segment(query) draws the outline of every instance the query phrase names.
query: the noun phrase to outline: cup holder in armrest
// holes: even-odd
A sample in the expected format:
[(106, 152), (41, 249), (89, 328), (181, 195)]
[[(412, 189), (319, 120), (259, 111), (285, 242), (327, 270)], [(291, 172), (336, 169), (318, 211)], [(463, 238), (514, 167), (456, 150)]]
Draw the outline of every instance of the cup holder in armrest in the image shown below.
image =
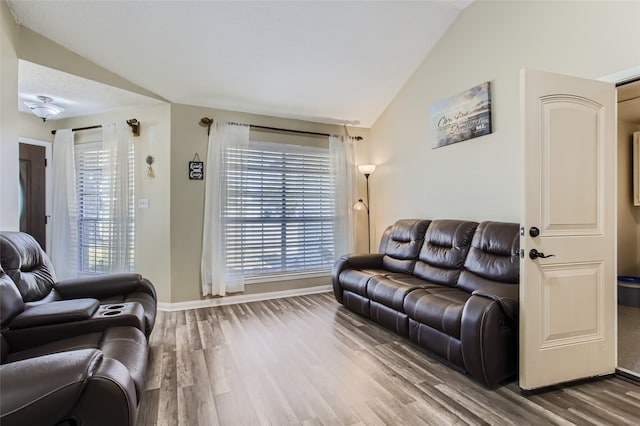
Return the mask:
[(116, 304), (114, 305), (107, 305), (105, 308), (105, 309), (110, 310), (120, 310), (124, 308), (126, 306), (122, 304)]
[(136, 327), (142, 330), (144, 329), (144, 311), (142, 306), (137, 302), (114, 301), (114, 302), (102, 304), (92, 318), (95, 320), (113, 324), (119, 326), (127, 325)]

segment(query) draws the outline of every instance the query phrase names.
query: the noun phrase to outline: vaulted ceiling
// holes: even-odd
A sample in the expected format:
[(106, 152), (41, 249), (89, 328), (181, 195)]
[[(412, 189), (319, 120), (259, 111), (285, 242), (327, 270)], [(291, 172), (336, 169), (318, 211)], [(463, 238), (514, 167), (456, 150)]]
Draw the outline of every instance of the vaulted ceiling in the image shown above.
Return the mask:
[[(8, 1), (17, 22), (106, 69), (172, 102), (332, 123), (343, 123), (370, 127), (384, 110), (448, 28), (471, 0), (391, 1), (67, 1)], [(138, 94), (129, 99), (127, 93), (105, 94), (103, 85), (80, 79), (81, 89), (72, 87), (76, 77), (21, 61), (20, 78), (21, 101), (54, 92), (54, 100), (67, 109), (64, 116), (85, 115), (98, 112), (102, 101), (109, 110), (116, 103), (146, 102)]]

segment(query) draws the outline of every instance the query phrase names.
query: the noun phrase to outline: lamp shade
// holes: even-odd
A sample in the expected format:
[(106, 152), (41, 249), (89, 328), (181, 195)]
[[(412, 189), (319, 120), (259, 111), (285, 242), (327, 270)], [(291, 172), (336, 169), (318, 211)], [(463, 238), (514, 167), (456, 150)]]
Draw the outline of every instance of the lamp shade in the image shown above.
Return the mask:
[(372, 174), (375, 170), (376, 169), (376, 165), (370, 164), (366, 164), (364, 165), (358, 165), (358, 169), (360, 173), (364, 175), (368, 175)]
[(353, 209), (359, 211), (368, 211), (368, 207), (367, 206), (363, 201), (364, 200), (360, 199), (353, 205)]

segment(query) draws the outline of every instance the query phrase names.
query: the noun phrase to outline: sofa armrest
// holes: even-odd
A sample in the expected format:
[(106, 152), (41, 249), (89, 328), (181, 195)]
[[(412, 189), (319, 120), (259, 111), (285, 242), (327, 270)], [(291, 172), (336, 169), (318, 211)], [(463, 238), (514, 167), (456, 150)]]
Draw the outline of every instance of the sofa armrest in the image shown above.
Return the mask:
[(516, 314), (515, 321), (505, 313), (495, 293), (488, 293), (494, 296), (486, 297), (482, 295), (472, 295), (467, 301), (463, 309), (460, 336), (463, 360), (465, 368), (472, 377), (490, 387), (494, 387), (502, 381), (516, 374), (518, 366), (518, 342), (519, 328)]
[(97, 369), (103, 358), (101, 351), (94, 349), (84, 349), (41, 356), (0, 365), (1, 379), (0, 384), (0, 423), (4, 426), (34, 424), (43, 424), (63, 419), (73, 408), (84, 389), (88, 380)]
[(383, 269), (383, 254), (377, 253), (366, 253), (364, 254), (352, 254), (343, 256), (348, 263), (351, 268), (360, 269)]
[(60, 281), (54, 284), (55, 290), (65, 299), (90, 298), (100, 299), (110, 297), (116, 295), (121, 295), (136, 291), (141, 291), (150, 294), (156, 299), (155, 290), (149, 281), (143, 278), (140, 274), (134, 273), (113, 273), (107, 274)]
[(498, 303), (503, 311), (508, 316), (510, 320), (518, 322), (519, 318), (519, 285), (501, 284), (495, 284), (493, 285), (486, 285), (479, 289), (472, 292), (472, 296), (478, 296), (490, 299)]
[(338, 302), (342, 303), (342, 291), (340, 285), (340, 274), (347, 269), (382, 269), (383, 265), (382, 260), (384, 255), (377, 253), (372, 253), (368, 254), (346, 254), (340, 257), (334, 264), (332, 271), (332, 282), (335, 296)]
[(9, 329), (18, 329), (39, 326), (86, 320), (90, 318), (95, 313), (99, 306), (98, 300), (94, 299), (82, 298), (84, 299), (76, 299), (51, 302), (33, 306), (28, 308), (13, 319), (9, 324)]
[(72, 413), (73, 416), (80, 419), (80, 424), (94, 424), (96, 416), (100, 416), (100, 425), (135, 425), (137, 409), (140, 403), (136, 390), (131, 371), (120, 362), (114, 359), (106, 357), (93, 374)]

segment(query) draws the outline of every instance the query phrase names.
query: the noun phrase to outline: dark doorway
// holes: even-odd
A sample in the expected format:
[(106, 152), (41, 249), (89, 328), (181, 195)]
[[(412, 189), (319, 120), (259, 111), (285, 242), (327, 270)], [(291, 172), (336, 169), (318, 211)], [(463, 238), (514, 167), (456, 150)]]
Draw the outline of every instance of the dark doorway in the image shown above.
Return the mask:
[(20, 231), (28, 233), (34, 237), (45, 251), (46, 249), (46, 212), (45, 208), (46, 202), (46, 180), (45, 176), (46, 162), (45, 147), (21, 143), (20, 142), (19, 147), (20, 167), (19, 171), (20, 177)]

